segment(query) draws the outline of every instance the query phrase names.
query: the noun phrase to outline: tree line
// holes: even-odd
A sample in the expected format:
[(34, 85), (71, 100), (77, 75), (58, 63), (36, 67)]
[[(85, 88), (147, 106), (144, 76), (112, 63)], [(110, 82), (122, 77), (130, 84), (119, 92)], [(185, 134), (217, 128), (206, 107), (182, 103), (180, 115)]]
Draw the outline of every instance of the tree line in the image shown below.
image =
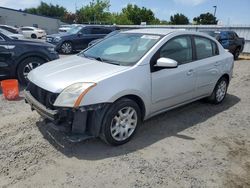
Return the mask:
[[(37, 7), (24, 9), (24, 12), (40, 15), (47, 16), (60, 19), (62, 21), (70, 24), (75, 23), (113, 24), (124, 25), (139, 25), (143, 22), (146, 22), (147, 25), (185, 25), (190, 24), (189, 19), (184, 14), (178, 13), (171, 16), (169, 21), (165, 20), (161, 20), (156, 17), (152, 10), (148, 9), (144, 7), (139, 7), (134, 4), (129, 4), (120, 11), (122, 12), (113, 13), (109, 11), (110, 5), (110, 0), (92, 0), (90, 3), (84, 6), (79, 9), (74, 13), (69, 12), (65, 7), (57, 5), (49, 4), (42, 1)], [(205, 13), (193, 18), (193, 24), (204, 24), (202, 25), (211, 24), (217, 24), (218, 20), (210, 13)]]

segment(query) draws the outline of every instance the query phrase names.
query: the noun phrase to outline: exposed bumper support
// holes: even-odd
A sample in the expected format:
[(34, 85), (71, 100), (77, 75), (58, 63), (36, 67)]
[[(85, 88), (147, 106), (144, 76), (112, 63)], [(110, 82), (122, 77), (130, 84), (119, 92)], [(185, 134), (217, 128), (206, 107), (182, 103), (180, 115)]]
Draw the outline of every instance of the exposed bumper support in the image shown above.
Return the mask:
[(30, 92), (25, 90), (24, 93), (25, 98), (26, 102), (30, 104), (32, 109), (32, 110), (36, 110), (41, 116), (48, 119), (52, 121), (55, 121), (56, 120), (58, 111), (56, 110), (52, 110), (48, 109), (43, 105), (36, 100), (30, 93)]
[(65, 109), (52, 110), (48, 109), (34, 98), (29, 91), (24, 91), (25, 101), (31, 105), (32, 110), (36, 110), (40, 115), (49, 121), (49, 125), (54, 129), (67, 133), (69, 141), (74, 142), (78, 142), (90, 138), (99, 136), (101, 129), (102, 121), (107, 110), (109, 106), (109, 103), (91, 105), (89, 106), (81, 107), (78, 109), (69, 108)]

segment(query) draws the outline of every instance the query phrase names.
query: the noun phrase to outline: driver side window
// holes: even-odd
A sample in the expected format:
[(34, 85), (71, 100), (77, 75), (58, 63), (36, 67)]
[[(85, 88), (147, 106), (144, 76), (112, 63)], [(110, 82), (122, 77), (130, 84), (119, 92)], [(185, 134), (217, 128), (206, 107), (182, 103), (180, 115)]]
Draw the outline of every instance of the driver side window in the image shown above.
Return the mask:
[(192, 61), (192, 45), (191, 38), (188, 36), (179, 36), (181, 37), (177, 37), (170, 40), (165, 44), (164, 44), (160, 50), (160, 57), (169, 58), (174, 60), (178, 62), (179, 65), (187, 63)]

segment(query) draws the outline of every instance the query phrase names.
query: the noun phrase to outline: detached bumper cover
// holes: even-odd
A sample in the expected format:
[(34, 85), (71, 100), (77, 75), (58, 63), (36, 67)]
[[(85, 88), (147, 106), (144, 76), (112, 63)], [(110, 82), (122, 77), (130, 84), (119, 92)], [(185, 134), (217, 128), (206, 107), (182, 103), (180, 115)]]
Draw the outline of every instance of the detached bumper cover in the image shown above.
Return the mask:
[(100, 133), (103, 119), (105, 114), (107, 110), (110, 105), (109, 103), (97, 104), (88, 106), (80, 107), (79, 109), (67, 108), (60, 108), (56, 110), (51, 110), (47, 108), (33, 97), (30, 92), (25, 90), (24, 94), (26, 102), (30, 104), (32, 110), (36, 110), (40, 115), (49, 121), (51, 127), (59, 131), (63, 131), (69, 135), (69, 141), (76, 142), (84, 140), (88, 138), (94, 137), (98, 137)]

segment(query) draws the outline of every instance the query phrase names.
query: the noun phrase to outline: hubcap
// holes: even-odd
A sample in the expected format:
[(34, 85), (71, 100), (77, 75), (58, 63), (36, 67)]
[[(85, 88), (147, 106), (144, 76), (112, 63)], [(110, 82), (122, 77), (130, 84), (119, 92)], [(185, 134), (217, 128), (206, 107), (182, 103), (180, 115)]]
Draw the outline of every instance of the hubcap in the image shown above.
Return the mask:
[(227, 86), (226, 80), (225, 82), (224, 80), (220, 82), (218, 86), (218, 88), (216, 92), (216, 98), (218, 102), (222, 101), (224, 98), (226, 94)]
[(64, 43), (61, 48), (63, 53), (67, 53), (66, 54), (71, 52), (72, 51), (72, 47), (71, 44), (67, 43)]
[(32, 62), (28, 63), (24, 68), (23, 71), (23, 75), (26, 80), (27, 80), (28, 73), (35, 68), (39, 66), (40, 66), (41, 63), (37, 62)]
[(121, 141), (125, 140), (130, 137), (135, 130), (135, 129), (137, 125), (137, 113), (135, 109), (131, 107), (126, 107), (122, 109), (118, 111), (118, 112), (112, 120), (110, 129), (112, 137), (117, 141)]

